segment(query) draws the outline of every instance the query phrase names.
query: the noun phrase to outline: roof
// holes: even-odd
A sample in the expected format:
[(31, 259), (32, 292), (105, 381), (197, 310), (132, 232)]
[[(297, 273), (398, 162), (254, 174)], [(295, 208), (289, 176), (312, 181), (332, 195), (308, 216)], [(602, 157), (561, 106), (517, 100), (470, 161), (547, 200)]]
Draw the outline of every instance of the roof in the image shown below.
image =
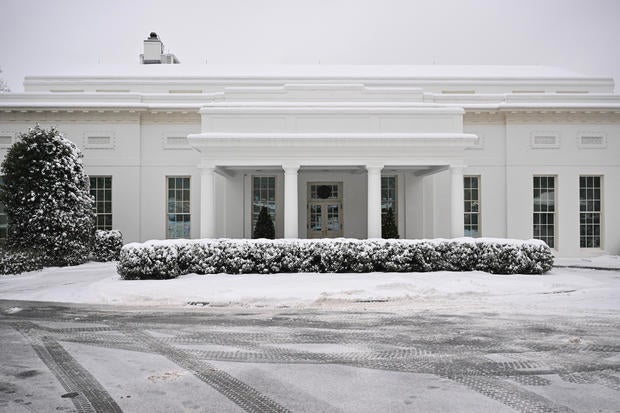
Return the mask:
[(399, 78), (422, 79), (584, 79), (611, 79), (584, 75), (562, 68), (545, 66), (443, 65), (219, 65), (215, 64), (193, 65), (180, 64), (176, 65), (137, 65), (117, 66), (96, 65), (74, 69), (61, 68), (50, 70), (46, 74), (26, 76), (26, 80), (33, 79), (116, 78), (184, 77), (205, 78), (291, 78), (297, 77), (310, 78)]

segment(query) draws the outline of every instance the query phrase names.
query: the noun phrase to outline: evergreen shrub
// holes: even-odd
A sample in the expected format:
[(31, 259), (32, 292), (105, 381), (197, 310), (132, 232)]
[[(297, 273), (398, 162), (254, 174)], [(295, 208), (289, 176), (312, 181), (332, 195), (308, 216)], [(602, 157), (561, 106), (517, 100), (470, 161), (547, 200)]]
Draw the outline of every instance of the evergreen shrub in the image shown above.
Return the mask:
[(138, 255), (134, 249), (128, 248), (121, 249), (117, 270), (123, 279), (166, 279), (175, 278), (181, 274), (179, 267), (179, 248), (173, 244), (165, 244), (159, 245), (153, 244), (149, 244), (141, 248)]
[(144, 243), (134, 243), (126, 245), (122, 248), (117, 269), (124, 279), (159, 278), (173, 278), (182, 274), (195, 273), (202, 274), (285, 273), (302, 272), (339, 273), (386, 272), (483, 271), (495, 274), (541, 274), (551, 269), (553, 262), (552, 252), (544, 242), (538, 240), (478, 239), (467, 238), (448, 240), (362, 240), (340, 239), (300, 240), (233, 240), (227, 239), (207, 240), (151, 241)]
[(266, 206), (262, 206), (260, 210), (255, 227), (252, 238), (257, 239), (261, 238), (270, 239), (275, 239), (275, 229), (273, 221)]
[(107, 262), (119, 259), (121, 249), (123, 245), (121, 232), (117, 230), (97, 230), (95, 233), (95, 239), (92, 253), (95, 261)]
[(29, 249), (14, 250), (4, 248), (0, 248), (0, 274), (4, 275), (9, 274), (18, 274), (31, 271), (40, 270), (43, 268), (44, 260), (43, 256), (35, 250)]
[(396, 222), (395, 216), (392, 208), (389, 208), (386, 213), (386, 214), (382, 216), (382, 238), (387, 239), (399, 239), (398, 228)]
[(81, 153), (73, 143), (66, 139), (55, 129), (44, 130), (37, 125), (27, 133), (20, 135), (20, 139), (10, 147), (1, 167), (5, 182), (0, 189), (0, 201), (4, 203), (8, 219), (8, 246), (17, 250), (32, 248), (45, 256), (45, 265), (63, 266), (80, 264), (88, 260), (94, 237), (94, 202), (89, 193), (88, 186), (88, 178), (84, 171)]

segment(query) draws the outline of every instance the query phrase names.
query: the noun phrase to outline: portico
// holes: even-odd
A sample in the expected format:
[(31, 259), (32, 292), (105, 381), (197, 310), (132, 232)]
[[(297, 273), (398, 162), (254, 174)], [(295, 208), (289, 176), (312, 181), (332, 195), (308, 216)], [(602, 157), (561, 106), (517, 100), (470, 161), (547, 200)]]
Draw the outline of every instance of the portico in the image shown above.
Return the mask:
[[(251, 236), (252, 222), (247, 223), (248, 209), (257, 202), (269, 204), (278, 236), (288, 238), (320, 236), (346, 236), (362, 238), (381, 238), (382, 198), (382, 176), (401, 176), (399, 200), (392, 200), (400, 212), (398, 218), (403, 237), (414, 236), (409, 226), (405, 225), (413, 207), (404, 207), (408, 199), (419, 196), (412, 182), (430, 175), (450, 172), (450, 178), (445, 191), (450, 194), (449, 218), (451, 223), (449, 236), (463, 236), (463, 181), (464, 149), (475, 141), (476, 135), (462, 133), (463, 108), (425, 103), (420, 90), (415, 88), (371, 88), (356, 84), (288, 84), (282, 87), (228, 88), (222, 93), (213, 94), (210, 101), (200, 110), (203, 133), (188, 135), (189, 142), (201, 155), (201, 238)], [(272, 198), (261, 201), (247, 181), (265, 173), (274, 179), (270, 181)], [(323, 203), (318, 197), (311, 202), (309, 192), (314, 181), (341, 193)], [(216, 184), (218, 175), (221, 179), (220, 191), (237, 193), (237, 201), (243, 204), (242, 208), (218, 207), (216, 200), (223, 198)], [(243, 231), (232, 231), (239, 219), (243, 221)], [(325, 232), (325, 225), (333, 227), (331, 232)]]
[[(451, 195), (450, 209), (451, 231), (450, 236), (462, 236), (463, 220), (463, 164), (455, 161), (451, 164), (446, 161), (410, 161), (400, 160), (398, 164), (390, 163), (383, 164), (375, 160), (341, 160), (338, 165), (334, 161), (303, 159), (298, 160), (288, 159), (284, 162), (238, 159), (201, 164), (201, 237), (207, 238), (245, 236), (251, 236), (251, 228), (245, 228), (242, 234), (234, 234), (226, 226), (218, 225), (228, 211), (220, 211), (215, 200), (222, 197), (223, 193), (218, 193), (216, 178), (221, 180), (223, 191), (241, 192), (240, 200), (249, 199), (249, 178), (259, 175), (273, 176), (278, 183), (274, 185), (275, 197), (282, 199), (275, 202), (276, 228), (282, 227), (278, 235), (287, 238), (308, 238), (311, 221), (309, 184), (315, 183), (339, 183), (340, 193), (336, 198), (339, 216), (336, 221), (341, 231), (341, 236), (353, 236), (365, 238), (381, 238), (382, 191), (381, 176), (403, 176), (403, 181), (399, 187), (403, 193), (396, 201), (400, 206), (407, 197), (423, 196), (420, 194), (407, 194), (415, 188), (408, 181), (422, 179), (427, 176), (449, 171), (451, 179), (449, 191)], [(190, 136), (191, 141), (204, 152), (213, 155), (212, 146), (219, 138), (201, 136)], [(387, 135), (371, 141), (376, 143), (367, 147), (368, 153), (382, 152), (376, 142), (383, 142), (385, 149), (395, 150), (394, 142)], [(436, 137), (445, 145), (463, 145), (474, 138), (466, 135), (450, 137), (446, 136)], [(333, 152), (340, 153), (355, 149), (363, 151), (364, 146), (358, 141), (354, 145), (352, 136), (351, 140)], [(242, 209), (243, 217), (226, 217), (227, 221), (246, 220), (250, 201)], [(316, 150), (328, 144), (319, 137), (306, 137), (317, 145)], [(407, 208), (402, 204), (400, 219), (402, 228), (407, 217)], [(407, 142), (412, 144), (423, 137), (409, 136)], [(292, 148), (292, 141), (286, 147)], [(303, 153), (311, 152), (309, 147)]]

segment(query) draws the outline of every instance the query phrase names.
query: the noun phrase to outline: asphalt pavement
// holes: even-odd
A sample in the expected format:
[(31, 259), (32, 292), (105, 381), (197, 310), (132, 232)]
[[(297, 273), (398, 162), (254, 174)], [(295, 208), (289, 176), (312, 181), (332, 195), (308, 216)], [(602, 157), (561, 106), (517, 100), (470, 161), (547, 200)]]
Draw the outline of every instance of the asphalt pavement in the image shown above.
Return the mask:
[(206, 308), (161, 310), (0, 300), (0, 411), (11, 412), (121, 412), (238, 412), (401, 412), (412, 411), (435, 412), (620, 412), (620, 318), (612, 316), (509, 315), (496, 313), (444, 313), (424, 311), (397, 314), (382, 310), (380, 305), (354, 304), (338, 311), (324, 310)]

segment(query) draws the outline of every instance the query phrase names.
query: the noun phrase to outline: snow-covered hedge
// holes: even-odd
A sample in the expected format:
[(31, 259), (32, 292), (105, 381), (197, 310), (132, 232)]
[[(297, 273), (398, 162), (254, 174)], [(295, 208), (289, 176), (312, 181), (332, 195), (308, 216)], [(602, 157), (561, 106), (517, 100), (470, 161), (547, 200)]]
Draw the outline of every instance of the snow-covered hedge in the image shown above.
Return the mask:
[(121, 232), (117, 230), (96, 230), (94, 244), (92, 253), (95, 260), (104, 262), (109, 261), (118, 260), (119, 258), (121, 249), (123, 245)]
[(30, 271), (39, 270), (43, 268), (44, 260), (42, 255), (35, 251), (26, 249), (22, 250), (8, 250), (4, 248), (0, 248), (0, 274), (18, 274)]
[(151, 241), (144, 243), (132, 243), (123, 247), (117, 269), (123, 279), (171, 278), (190, 273), (206, 274), (225, 273), (233, 274), (250, 273), (307, 272), (400, 272), (463, 271), (475, 270), (506, 274), (541, 274), (552, 268), (553, 256), (548, 246), (540, 240), (481, 239), (463, 238), (459, 239), (413, 240), (358, 240), (354, 239), (286, 240), (232, 240), (228, 239), (206, 240)]

